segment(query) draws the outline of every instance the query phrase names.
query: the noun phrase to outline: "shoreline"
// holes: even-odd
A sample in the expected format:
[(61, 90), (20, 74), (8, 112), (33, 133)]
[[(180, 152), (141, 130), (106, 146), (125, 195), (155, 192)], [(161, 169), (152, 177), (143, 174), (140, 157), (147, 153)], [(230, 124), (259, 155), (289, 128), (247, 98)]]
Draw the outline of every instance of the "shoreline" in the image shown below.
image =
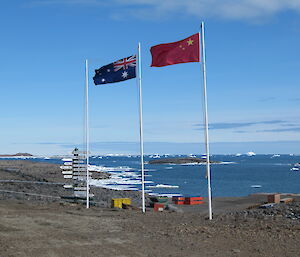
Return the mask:
[[(300, 174), (295, 172), (290, 172), (290, 168), (296, 160), (288, 163), (283, 160), (283, 165), (273, 165), (272, 169), (285, 166), (285, 168), (280, 168), (281, 176), (289, 176), (289, 182), (291, 182), (291, 187), (287, 186), (288, 182), (281, 185), (283, 186), (278, 186), (269, 179), (269, 181), (261, 181), (257, 176), (258, 180), (247, 183), (247, 179), (243, 179), (242, 175), (238, 175), (241, 180), (242, 186), (239, 190), (235, 190), (225, 185), (225, 190), (222, 190), (222, 185), (218, 185), (213, 192), (213, 196), (221, 197), (224, 196), (232, 196), (236, 197), (243, 196), (258, 192), (265, 192), (270, 193), (274, 191), (277, 192), (300, 193), (296, 176), (294, 181), (290, 179), (293, 176)], [(97, 183), (97, 180), (93, 181), (95, 186), (119, 190), (132, 190), (136, 191), (141, 190), (137, 180), (139, 175), (137, 164), (132, 164), (135, 160), (125, 158), (121, 159), (123, 164), (130, 166), (125, 171), (124, 167), (118, 167), (115, 163), (119, 161), (119, 158), (114, 159), (109, 156), (102, 160), (94, 159), (96, 171), (100, 171), (102, 170), (107, 174), (113, 174), (111, 177), (111, 181)], [(204, 189), (207, 183), (201, 178), (201, 186), (200, 190), (185, 190), (186, 186), (184, 181), (179, 179), (179, 184), (170, 182), (169, 185), (163, 172), (166, 169), (168, 176), (172, 176), (171, 169), (172, 169), (180, 175), (181, 169), (185, 169), (188, 171), (193, 168), (184, 168), (185, 166), (204, 165), (206, 164), (191, 163), (186, 164), (174, 164), (170, 167), (166, 166), (165, 168), (160, 165), (159, 167), (152, 166), (148, 166), (150, 176), (157, 177), (153, 182), (150, 177), (147, 182), (149, 188), (148, 193), (155, 195), (161, 194), (172, 195), (196, 195), (201, 191), (201, 195), (205, 195)], [(213, 165), (221, 165), (222, 167), (215, 166), (216, 171), (218, 171), (218, 179), (224, 178), (228, 182), (231, 175), (242, 174), (242, 162), (233, 162), (233, 159), (237, 159), (241, 157), (226, 159), (224, 160), (222, 156), (215, 159), (221, 162)], [(26, 158), (26, 161), (36, 162), (49, 164), (54, 163), (61, 163), (60, 159), (38, 158), (35, 157), (31, 159)], [(252, 175), (248, 172), (248, 162), (252, 157), (245, 157), (247, 160), (247, 177)], [(155, 171), (157, 168), (164, 179), (160, 180)], [(12, 159), (4, 158), (0, 161), (10, 160), (11, 161), (17, 161), (21, 159), (10, 158)], [(230, 171), (230, 176), (224, 177), (223, 172), (220, 171)], [(195, 184), (190, 178), (191, 184)], [(227, 164), (232, 165), (227, 168)], [(100, 173), (94, 172), (92, 174), (98, 174)], [(215, 183), (219, 183), (217, 179)], [(178, 186), (178, 190), (174, 189)]]
[[(29, 181), (36, 181), (36, 183), (44, 183), (44, 185), (54, 183), (59, 183), (55, 186), (59, 186), (62, 188), (56, 188), (54, 196), (58, 196), (57, 194), (58, 192), (62, 195), (66, 194), (68, 196), (68, 191), (61, 186), (66, 182), (61, 173), (60, 164), (50, 163), (46, 161), (40, 160), (42, 161), (20, 160), (4, 160), (0, 158), (0, 182), (2, 189), (5, 189), (5, 184), (2, 183), (4, 182), (9, 185), (8, 190), (13, 189), (20, 187), (20, 189), (26, 188), (30, 190)], [(112, 192), (119, 192), (115, 195), (121, 196), (123, 191), (125, 195), (128, 195), (128, 192), (133, 192), (134, 195), (139, 194), (140, 190), (135, 189), (130, 191), (130, 188), (122, 189), (117, 190), (99, 186), (93, 186), (90, 188), (94, 191), (101, 191), (106, 190)], [(253, 195), (266, 195), (276, 193), (278, 193), (289, 196), (300, 196), (300, 193), (288, 192), (261, 192), (257, 193), (251, 193), (250, 195), (226, 196), (217, 196), (213, 198), (234, 198), (245, 197)], [(111, 171), (106, 171), (100, 172), (96, 169), (93, 173), (93, 179), (97, 180), (108, 179), (112, 176)], [(18, 180), (26, 182), (27, 180), (27, 186), (22, 186), (18, 182), (14, 185), (8, 181), (2, 181), (5, 180), (9, 180), (10, 179)], [(32, 187), (33, 192), (38, 188)]]
[[(20, 200), (23, 198), (32, 201), (40, 201), (45, 197), (47, 202), (62, 201), (61, 197), (68, 197), (72, 195), (72, 191), (69, 191), (63, 188), (65, 181), (61, 173), (60, 165), (46, 162), (36, 162), (28, 160), (0, 160), (0, 184), (1, 188), (0, 193), (0, 199), (4, 200), (9, 199), (16, 199)], [(138, 208), (141, 204), (141, 191), (137, 190), (117, 190), (100, 187), (92, 186), (91, 191), (95, 196), (93, 201), (100, 207), (110, 207), (111, 198), (131, 198), (133, 204)], [(242, 196), (231, 196), (213, 197), (213, 203), (221, 203), (228, 200), (232, 203), (236, 200), (240, 202), (244, 201), (246, 203), (253, 204), (257, 201), (263, 202), (271, 192), (263, 192)], [(104, 179), (109, 178), (110, 174), (109, 172), (94, 172), (96, 179)], [(300, 200), (300, 194), (294, 193), (288, 193), (274, 192), (282, 195), (294, 197)], [(189, 208), (191, 210), (196, 209), (205, 210), (206, 203), (202, 206)], [(148, 204), (152, 195), (146, 195), (146, 200)], [(37, 195), (41, 195), (40, 200)], [(16, 192), (15, 194), (11, 192)]]

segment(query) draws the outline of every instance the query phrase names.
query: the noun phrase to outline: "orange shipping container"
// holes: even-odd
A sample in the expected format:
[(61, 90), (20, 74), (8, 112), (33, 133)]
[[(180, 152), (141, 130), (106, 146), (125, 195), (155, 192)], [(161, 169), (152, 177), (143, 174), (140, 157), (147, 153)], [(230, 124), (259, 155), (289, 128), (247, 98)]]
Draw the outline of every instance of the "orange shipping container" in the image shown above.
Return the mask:
[(184, 203), (184, 204), (189, 205), (193, 205), (205, 203), (203, 201), (203, 197), (198, 197), (198, 196), (196, 197), (186, 197)]
[(199, 205), (205, 203), (202, 201), (188, 201), (190, 202), (185, 202), (185, 205)]
[(177, 196), (173, 196), (172, 199), (174, 201), (184, 201), (185, 199), (185, 197)]
[(203, 201), (203, 197), (186, 197), (184, 203), (184, 204), (189, 205), (201, 204), (203, 203), (202, 199)]
[(185, 203), (185, 201), (183, 200), (177, 200), (173, 202), (177, 205), (184, 205)]

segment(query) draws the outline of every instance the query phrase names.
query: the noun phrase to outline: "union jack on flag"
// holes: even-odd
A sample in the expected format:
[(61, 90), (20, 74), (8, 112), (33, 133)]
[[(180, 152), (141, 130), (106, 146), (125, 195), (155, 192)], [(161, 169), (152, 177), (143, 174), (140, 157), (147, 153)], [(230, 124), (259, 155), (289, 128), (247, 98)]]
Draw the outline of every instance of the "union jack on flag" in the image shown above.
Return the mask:
[(101, 67), (100, 68), (95, 70), (95, 75), (93, 78), (95, 85), (105, 84), (109, 83), (113, 83), (127, 80), (136, 77), (136, 73), (137, 59), (136, 55), (133, 55), (128, 57), (121, 59), (117, 61)]
[(132, 56), (125, 58), (119, 60), (113, 63), (114, 67), (114, 71), (117, 71), (121, 69), (125, 70), (129, 68), (127, 67), (136, 67), (136, 55), (132, 55)]

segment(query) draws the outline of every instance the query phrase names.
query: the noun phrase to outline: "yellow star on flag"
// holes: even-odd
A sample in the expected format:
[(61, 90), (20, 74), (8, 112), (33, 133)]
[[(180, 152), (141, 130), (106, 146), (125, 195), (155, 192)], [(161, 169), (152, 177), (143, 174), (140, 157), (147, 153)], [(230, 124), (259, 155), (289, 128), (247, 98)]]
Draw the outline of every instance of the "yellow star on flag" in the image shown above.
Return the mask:
[(193, 41), (194, 42), (191, 38), (187, 41), (188, 46), (193, 45)]

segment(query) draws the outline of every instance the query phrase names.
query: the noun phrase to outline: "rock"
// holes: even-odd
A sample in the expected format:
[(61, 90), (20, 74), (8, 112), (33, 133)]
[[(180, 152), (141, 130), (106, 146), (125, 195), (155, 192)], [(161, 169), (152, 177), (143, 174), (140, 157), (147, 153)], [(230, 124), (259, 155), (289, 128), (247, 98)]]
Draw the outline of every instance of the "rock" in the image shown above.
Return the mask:
[(236, 253), (240, 253), (241, 252), (240, 249), (232, 249), (232, 252)]
[(174, 205), (172, 204), (168, 204), (168, 207), (166, 209), (172, 212), (184, 213), (183, 212), (183, 211), (184, 210), (180, 209)]

